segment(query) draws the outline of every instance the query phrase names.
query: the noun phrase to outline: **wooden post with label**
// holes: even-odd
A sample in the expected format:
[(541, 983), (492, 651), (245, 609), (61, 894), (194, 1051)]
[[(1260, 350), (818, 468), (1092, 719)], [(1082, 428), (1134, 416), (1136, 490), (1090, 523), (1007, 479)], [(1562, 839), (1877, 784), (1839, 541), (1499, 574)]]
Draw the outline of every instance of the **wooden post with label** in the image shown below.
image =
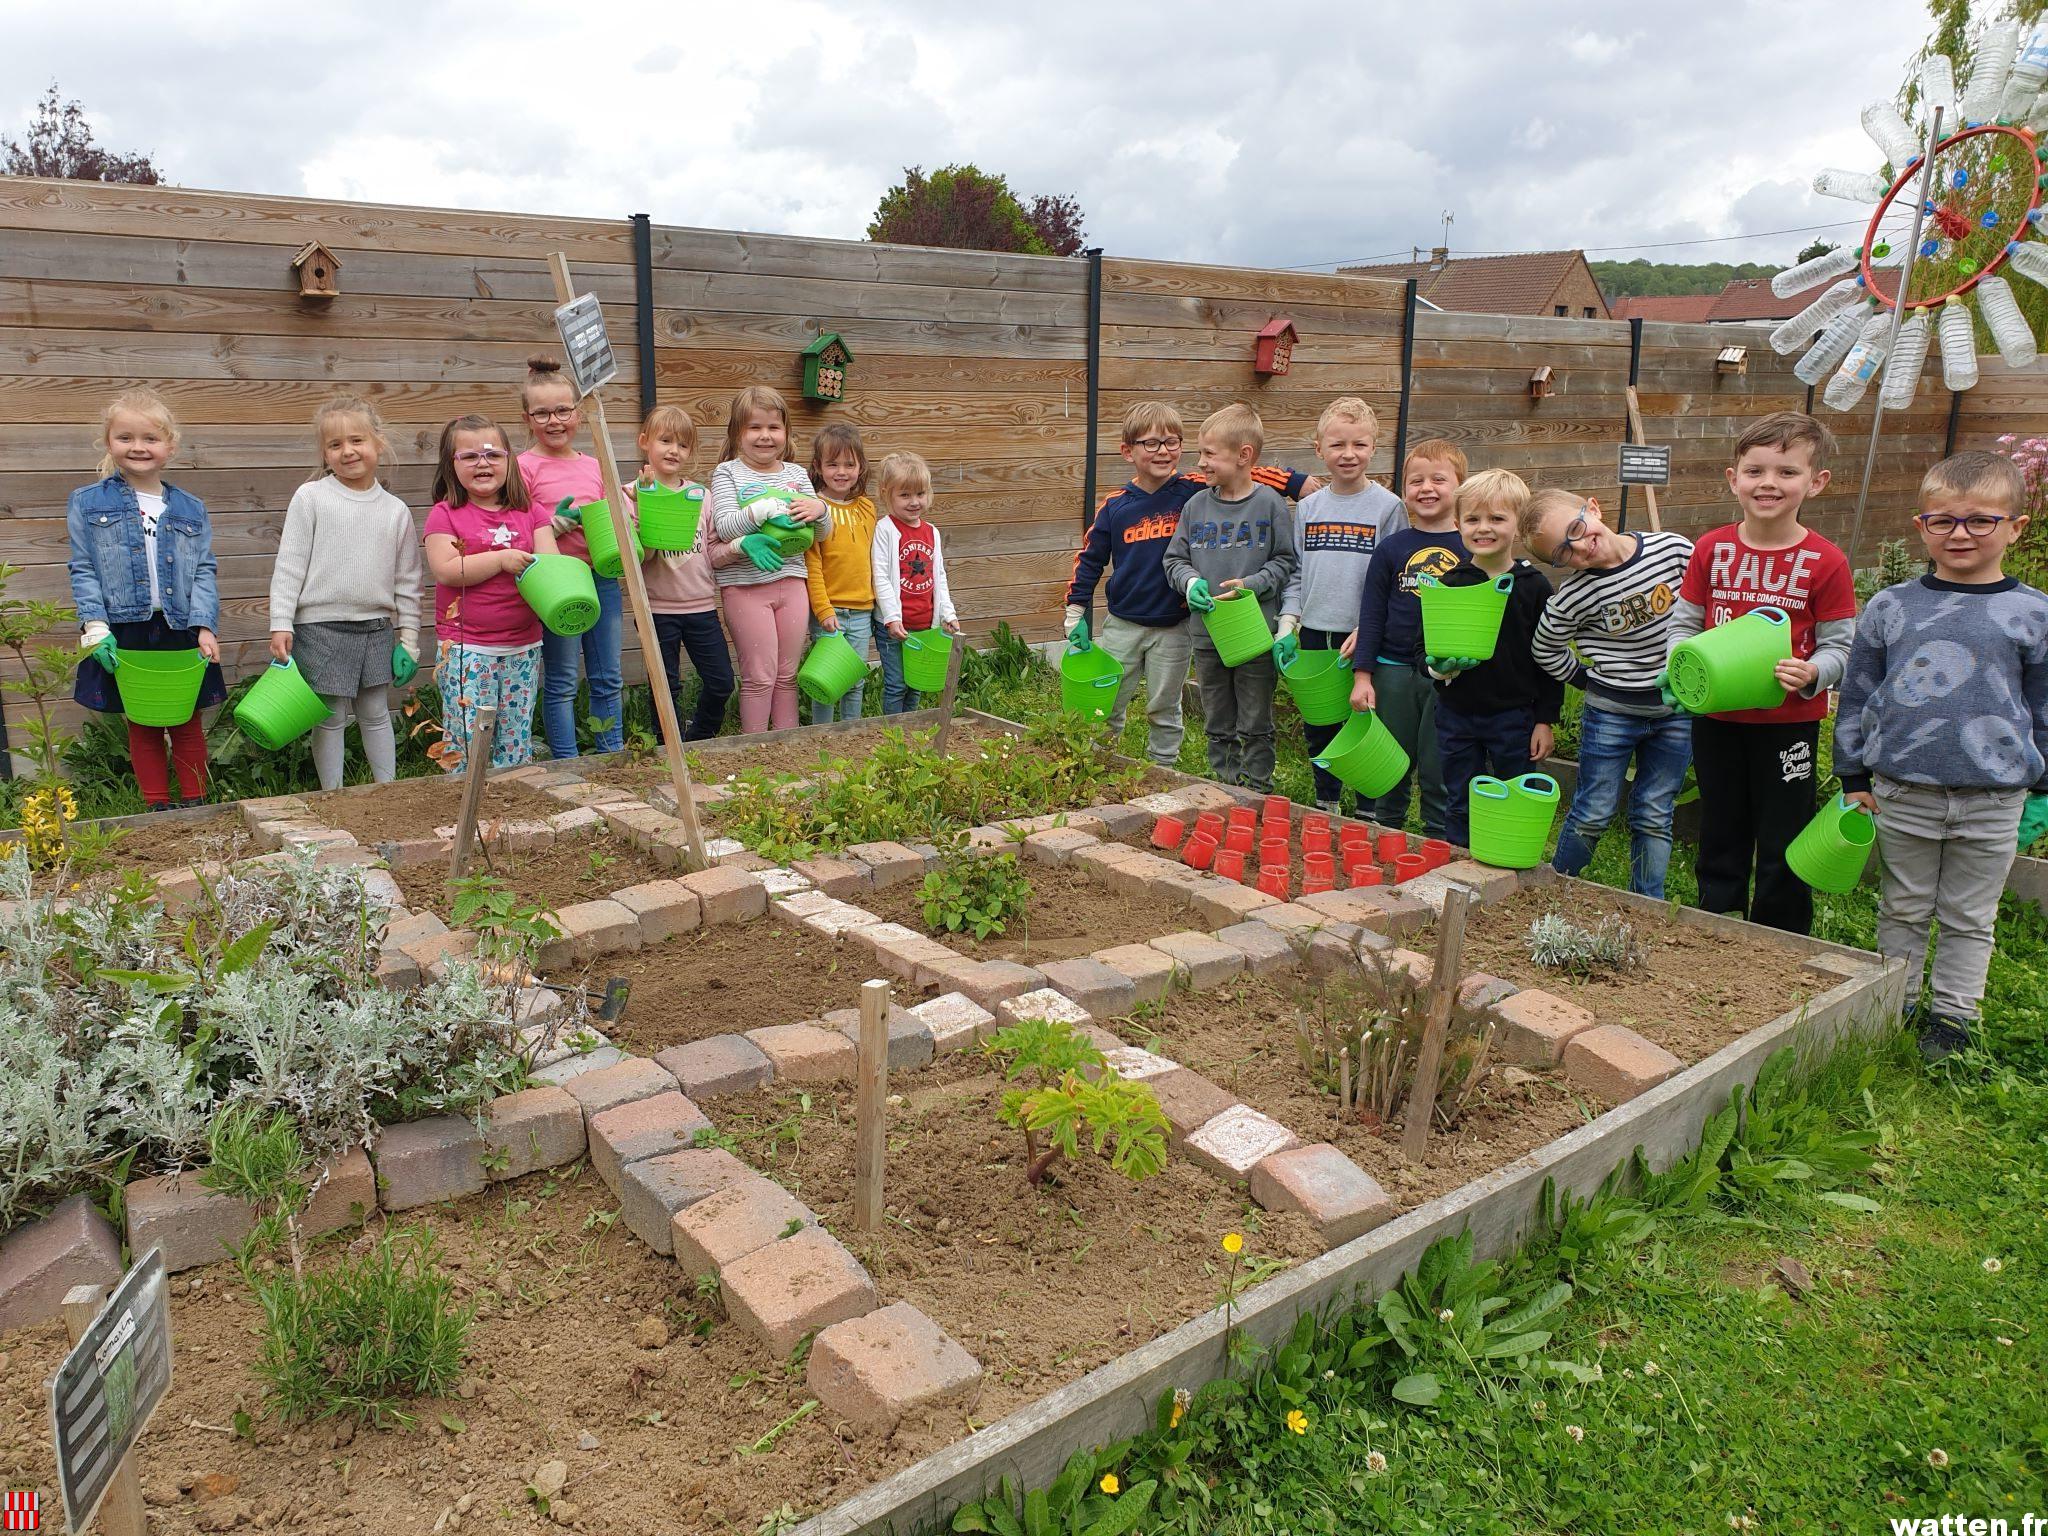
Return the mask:
[[(682, 746), (681, 731), (639, 564), (631, 558), (635, 538), (626, 514), (621, 482), (602, 402), (594, 386), (586, 388), (575, 355), (566, 359), (580, 394), (587, 394), (592, 411), (594, 444), (601, 471), (604, 493), (621, 558), (622, 579), (635, 622), (677, 806), (689, 843), (688, 857), (692, 868), (702, 870), (709, 865), (693, 790)], [(557, 251), (548, 258), (560, 306), (570, 306), (576, 299), (565, 254)]]
[(939, 707), (943, 716), (934, 739), (934, 753), (942, 757), (947, 754), (949, 738), (953, 723), (965, 647), (964, 636), (955, 637), (949, 653), (947, 673)]
[(863, 983), (860, 995), (860, 1017), (857, 1046), (856, 1155), (854, 1202), (856, 1229), (869, 1232), (878, 1230), (882, 1221), (886, 1143), (887, 1070), (889, 1049), (888, 1017), (891, 1006), (891, 986), (886, 980), (874, 979)]
[[(147, 1516), (141, 1487), (131, 1454), (124, 1455), (109, 1477), (94, 1522), (105, 1536), (147, 1536)], [(70, 1288), (60, 1304), (70, 1342), (75, 1346), (93, 1326), (109, 1293), (105, 1286), (88, 1284)]]
[(1439, 922), (1439, 939), (1431, 982), (1427, 990), (1427, 1009), (1404, 1123), (1401, 1147), (1404, 1157), (1418, 1164), (1425, 1154), (1434, 1113), (1449, 1023), (1461, 981), (1462, 952), (1471, 890), (1454, 884), (1447, 891)]
[(480, 812), (481, 801), (494, 749), (498, 712), (497, 705), (486, 704), (479, 708), (466, 746), (465, 785), (451, 858), (449, 878), (455, 880), (464, 877), (473, 845)]
[[(1626, 404), (1632, 439), (1638, 443), (1646, 442), (1640, 409), (1637, 385), (1631, 383), (1626, 386)], [(1642, 486), (1647, 503), (1649, 520), (1652, 531), (1661, 531), (1661, 523), (1657, 499), (1656, 486), (1644, 482)]]

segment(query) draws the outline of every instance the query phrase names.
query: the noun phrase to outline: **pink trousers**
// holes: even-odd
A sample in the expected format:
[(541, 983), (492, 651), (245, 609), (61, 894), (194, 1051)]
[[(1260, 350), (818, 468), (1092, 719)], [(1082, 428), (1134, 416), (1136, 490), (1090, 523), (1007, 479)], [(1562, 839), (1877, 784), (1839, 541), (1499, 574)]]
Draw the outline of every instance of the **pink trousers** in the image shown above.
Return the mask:
[(725, 587), (722, 592), (725, 617), (738, 654), (740, 677), (740, 719), (742, 732), (790, 728), (799, 725), (796, 675), (802, 660), (810, 613), (805, 580), (791, 577), (753, 585)]

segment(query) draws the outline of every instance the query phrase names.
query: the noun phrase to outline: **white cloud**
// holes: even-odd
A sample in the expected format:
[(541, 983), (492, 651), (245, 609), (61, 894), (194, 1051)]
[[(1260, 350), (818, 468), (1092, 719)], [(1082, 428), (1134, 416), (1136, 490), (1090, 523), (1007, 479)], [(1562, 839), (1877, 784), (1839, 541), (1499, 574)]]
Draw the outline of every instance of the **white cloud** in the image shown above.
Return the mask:
[(1605, 65), (1628, 50), (1631, 40), (1588, 32), (1581, 32), (1573, 35), (1566, 44), (1566, 51), (1575, 62), (1590, 65)]

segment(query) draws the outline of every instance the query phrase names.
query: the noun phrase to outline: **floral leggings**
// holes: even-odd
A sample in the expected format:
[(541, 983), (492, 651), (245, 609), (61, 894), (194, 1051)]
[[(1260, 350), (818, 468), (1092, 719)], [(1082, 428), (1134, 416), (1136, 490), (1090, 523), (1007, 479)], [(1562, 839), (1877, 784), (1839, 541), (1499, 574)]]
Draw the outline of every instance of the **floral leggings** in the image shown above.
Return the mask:
[(495, 704), (498, 713), (490, 767), (495, 769), (523, 766), (532, 760), (534, 708), (538, 692), (541, 648), (538, 644), (508, 655), (487, 654), (455, 643), (444, 648), (437, 676), (443, 699), (443, 725), (447, 749), (441, 764), (451, 773), (465, 768), (468, 746), (480, 708)]

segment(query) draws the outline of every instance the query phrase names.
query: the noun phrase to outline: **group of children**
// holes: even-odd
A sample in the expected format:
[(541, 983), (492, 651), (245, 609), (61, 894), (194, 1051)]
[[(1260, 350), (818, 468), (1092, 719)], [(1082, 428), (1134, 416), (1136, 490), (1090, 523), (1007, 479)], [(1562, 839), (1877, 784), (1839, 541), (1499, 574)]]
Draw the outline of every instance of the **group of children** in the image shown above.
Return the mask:
[[(547, 631), (520, 592), (517, 578), (539, 554), (591, 559), (578, 509), (604, 496), (599, 461), (576, 448), (581, 402), (554, 358), (532, 358), (520, 402), (531, 445), (516, 454), (506, 429), (482, 414), (458, 417), (443, 428), (425, 531), (378, 477), (389, 448), (376, 408), (352, 394), (325, 402), (312, 424), (319, 466), (286, 511), (269, 597), (270, 656), (294, 664), (330, 708), (311, 745), (322, 789), (341, 784), (346, 723), (355, 719), (374, 780), (387, 783), (397, 772), (389, 693), (418, 671), (424, 579), (435, 583), (436, 665), (451, 761), (461, 761), (482, 708), (497, 708), (494, 768), (529, 762), (536, 703), (551, 757), (577, 756), (577, 688), (586, 679), (597, 751), (623, 746), (622, 602), (619, 579), (594, 573), (600, 617), (578, 637)], [(875, 469), (883, 511), (868, 494), (870, 467), (857, 429), (833, 424), (815, 435), (809, 468), (791, 461), (788, 407), (776, 390), (756, 385), (736, 394), (691, 551), (647, 553), (642, 571), (662, 656), (680, 704), (683, 654), (701, 681), (685, 741), (717, 734), (737, 685), (744, 732), (797, 725), (797, 672), (810, 639), (836, 630), (866, 659), (871, 637), (881, 659), (886, 714), (913, 707), (901, 664), (906, 634), (936, 626), (958, 635), (926, 461), (912, 452), (889, 453)], [(173, 411), (153, 390), (121, 393), (104, 411), (102, 478), (69, 498), (70, 574), (83, 651), (74, 697), (92, 709), (119, 714), (119, 651), (199, 649), (207, 663), (197, 707), (223, 702), (216, 561), (205, 505), (163, 479), (179, 438)], [(170, 731), (129, 723), (130, 758), (146, 807), (196, 803), (206, 798), (207, 751), (198, 711)], [(630, 520), (639, 486), (684, 490), (698, 430), (684, 409), (657, 405), (640, 424), (641, 473), (624, 490)], [(760, 528), (773, 515), (814, 530), (809, 548), (788, 553)], [(859, 716), (864, 690), (858, 685), (833, 706), (814, 705), (813, 721)]]
[[(1142, 686), (1153, 762), (1174, 765), (1183, 739), (1181, 696), (1191, 665), (1199, 688), (1211, 773), (1228, 783), (1270, 789), (1277, 676), (1304, 650), (1338, 648), (1353, 666), (1353, 708), (1375, 711), (1411, 758), (1411, 776), (1358, 812), (1387, 826), (1407, 825), (1413, 779), (1425, 833), (1465, 843), (1471, 779), (1520, 776), (1551, 755), (1566, 684), (1582, 690), (1577, 783), (1553, 858), (1560, 873), (1582, 873), (1606, 827), (1627, 807), (1632, 891), (1663, 898), (1676, 802), (1692, 769), (1705, 830), (1696, 866), (1700, 906), (1804, 934), (1812, 928), (1812, 894), (1787, 865), (1787, 847), (1816, 812), (1820, 726), (1838, 692), (1833, 762), (1848, 798), (1874, 815), (1882, 870), (1879, 948), (1925, 968), (1932, 923), (1941, 925), (1929, 1007), (1919, 1018), (1922, 1049), (1937, 1058), (1968, 1044), (1986, 978), (1998, 897), (2015, 854), (2048, 830), (2048, 597), (2002, 573), (2003, 553), (2027, 526), (2022, 474), (1998, 454), (1958, 453), (1927, 472), (1917, 520), (1932, 573), (1874, 596), (1859, 627), (1853, 578), (1844, 552), (1799, 520), (1804, 503), (1827, 487), (1832, 434), (1808, 414), (1763, 417), (1741, 436), (1725, 476), (1740, 519), (1701, 538), (1610, 528), (1595, 498), (1529, 486), (1504, 469), (1473, 473), (1455, 444), (1431, 438), (1406, 453), (1399, 500), (1365, 479), (1378, 425), (1366, 403), (1347, 396), (1321, 413), (1314, 441), (1328, 480), (1254, 466), (1264, 444), (1257, 413), (1233, 404), (1201, 423), (1198, 474), (1180, 474), (1183, 423), (1163, 402), (1135, 406), (1124, 421), (1122, 452), (1135, 474), (1090, 523), (1066, 598), (1069, 642), (1102, 644), (1126, 669), (1109, 723), (1114, 730)], [(1693, 718), (1668, 686), (1669, 655), (1683, 640), (1762, 608), (1789, 619), (1792, 658), (1776, 666), (1781, 705)], [(1426, 653), (1418, 589), (1463, 567), (1513, 582), (1494, 655), (1485, 661)], [(1253, 593), (1279, 635), (1271, 655), (1226, 668), (1194, 615), (1239, 587)], [(1342, 786), (1318, 767), (1314, 793), (1323, 810), (1339, 810)], [(1106, 571), (1106, 617), (1092, 633), (1087, 613)], [(1313, 756), (1338, 728), (1303, 726)], [(1565, 573), (1555, 587), (1526, 555)]]

